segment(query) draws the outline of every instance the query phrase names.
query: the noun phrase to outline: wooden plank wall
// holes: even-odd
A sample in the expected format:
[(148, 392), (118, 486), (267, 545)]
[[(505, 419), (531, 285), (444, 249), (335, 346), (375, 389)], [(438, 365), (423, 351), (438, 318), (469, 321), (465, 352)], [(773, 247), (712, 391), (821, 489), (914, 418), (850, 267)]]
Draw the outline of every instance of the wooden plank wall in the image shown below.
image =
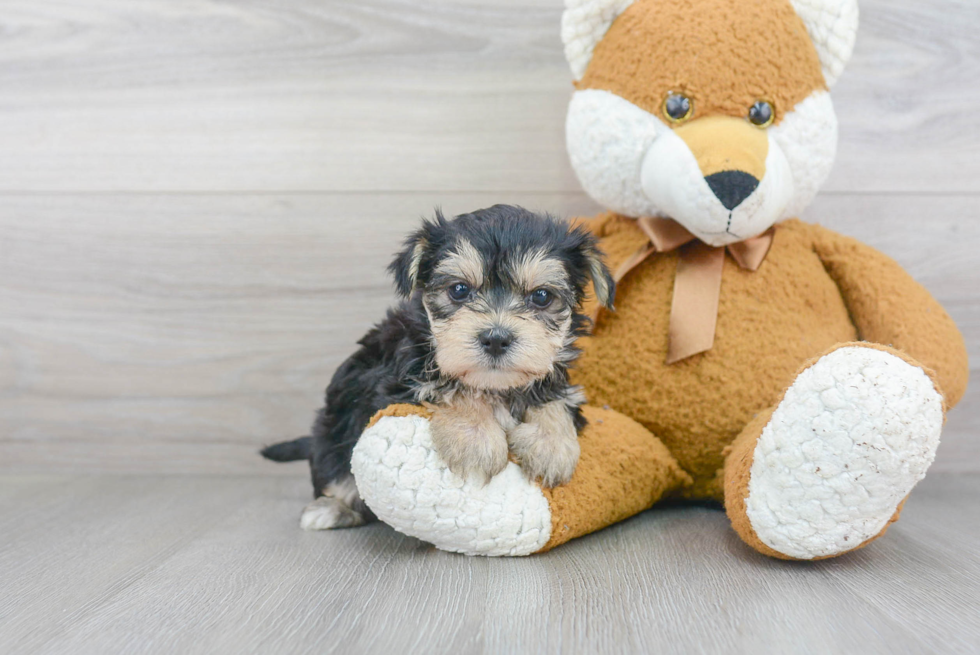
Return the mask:
[[(0, 0), (0, 470), (285, 473), (253, 455), (258, 444), (305, 432), (330, 374), (392, 298), (383, 268), (403, 233), (437, 204), (454, 213), (503, 201), (571, 215), (598, 211), (581, 192), (564, 153), (563, 119), (571, 84), (558, 36), (561, 0), (313, 0), (224, 2), (217, 0)], [(980, 5), (974, 0), (862, 0), (862, 26), (854, 60), (834, 92), (841, 123), (841, 148), (834, 173), (806, 218), (860, 238), (898, 259), (948, 307), (968, 338), (975, 378), (980, 359), (980, 43)], [(936, 469), (980, 471), (980, 394), (975, 383), (963, 405), (951, 415)]]

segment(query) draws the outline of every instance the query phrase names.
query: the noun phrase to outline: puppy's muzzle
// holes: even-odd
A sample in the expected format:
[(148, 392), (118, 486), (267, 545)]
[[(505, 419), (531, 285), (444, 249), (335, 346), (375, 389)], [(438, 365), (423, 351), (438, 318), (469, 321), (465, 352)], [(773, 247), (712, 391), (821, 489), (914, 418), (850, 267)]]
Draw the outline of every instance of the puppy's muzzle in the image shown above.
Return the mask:
[(478, 337), (479, 342), (484, 352), (491, 357), (496, 358), (503, 356), (512, 345), (515, 340), (514, 333), (505, 328), (495, 327), (482, 332)]

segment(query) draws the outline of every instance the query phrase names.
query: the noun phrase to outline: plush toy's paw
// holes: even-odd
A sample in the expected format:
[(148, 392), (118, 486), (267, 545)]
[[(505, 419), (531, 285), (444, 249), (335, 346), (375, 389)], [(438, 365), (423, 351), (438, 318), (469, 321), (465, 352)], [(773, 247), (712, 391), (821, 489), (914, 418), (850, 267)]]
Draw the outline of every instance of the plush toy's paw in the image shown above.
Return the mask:
[(855, 548), (881, 533), (916, 483), (923, 478), (935, 455), (944, 419), (943, 400), (923, 370), (888, 352), (861, 346), (847, 346), (829, 353), (799, 375), (763, 430), (753, 453), (745, 512), (760, 541), (779, 553), (799, 560), (836, 555)]
[(445, 407), (434, 410), (430, 426), (432, 442), (436, 450), (451, 471), (464, 479), (473, 473), (482, 478), (485, 484), (505, 468), (508, 462), (508, 446), (505, 432), (490, 410), (485, 407), (466, 404), (463, 408)]
[(551, 511), (541, 489), (526, 478), (516, 464), (505, 461), (503, 470), (485, 485), (476, 480), (467, 480), (452, 472), (437, 453), (432, 440), (431, 422), (422, 416), (385, 416), (363, 432), (353, 452), (352, 468), (361, 498), (381, 520), (401, 532), (431, 543), (443, 550), (475, 555), (527, 555), (542, 549), (551, 537)]
[(511, 451), (518, 459), (522, 468), (527, 476), (532, 479), (540, 479), (544, 487), (553, 487), (567, 483), (571, 480), (580, 456), (580, 449), (577, 432), (572, 418), (565, 403), (559, 401), (528, 411), (527, 420), (510, 431), (507, 436)]

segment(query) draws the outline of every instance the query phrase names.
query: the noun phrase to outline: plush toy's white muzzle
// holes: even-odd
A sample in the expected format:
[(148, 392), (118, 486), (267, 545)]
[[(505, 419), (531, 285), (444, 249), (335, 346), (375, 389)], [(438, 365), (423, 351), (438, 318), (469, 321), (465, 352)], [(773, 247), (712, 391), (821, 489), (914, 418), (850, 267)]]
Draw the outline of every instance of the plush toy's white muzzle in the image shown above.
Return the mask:
[[(735, 164), (726, 168), (726, 144), (700, 138), (697, 156), (691, 146), (692, 139), (682, 137), (659, 118), (616, 95), (602, 90), (581, 90), (572, 95), (567, 122), (567, 144), (571, 162), (586, 192), (604, 207), (628, 216), (657, 216), (673, 218), (706, 243), (719, 246), (757, 236), (779, 220), (797, 216), (813, 198), (831, 170), (836, 151), (837, 123), (829, 93), (820, 90), (799, 104), (776, 125), (758, 133), (766, 152), (753, 168)], [(718, 176), (725, 173), (743, 177), (718, 184)], [(716, 121), (730, 121), (737, 132), (737, 119), (717, 118)]]
[(736, 166), (710, 173), (706, 176), (688, 145), (672, 131), (666, 131), (654, 142), (644, 157), (640, 173), (640, 184), (646, 196), (666, 216), (675, 219), (701, 240), (713, 246), (723, 246), (759, 235), (783, 216), (794, 195), (794, 186), (792, 173), (779, 145), (770, 136), (763, 171), (759, 177)]

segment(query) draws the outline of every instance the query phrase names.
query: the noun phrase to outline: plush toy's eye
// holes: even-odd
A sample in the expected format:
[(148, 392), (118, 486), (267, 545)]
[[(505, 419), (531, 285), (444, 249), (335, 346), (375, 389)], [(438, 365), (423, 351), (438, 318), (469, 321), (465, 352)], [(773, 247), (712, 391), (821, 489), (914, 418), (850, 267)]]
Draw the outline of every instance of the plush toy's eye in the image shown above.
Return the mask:
[(447, 291), (449, 298), (456, 302), (463, 302), (470, 296), (470, 287), (464, 283), (459, 282), (448, 287)]
[(531, 293), (529, 297), (530, 304), (536, 308), (540, 309), (544, 309), (551, 305), (554, 298), (553, 294), (548, 290), (543, 288), (539, 288)]
[(677, 123), (689, 119), (692, 115), (694, 110), (693, 103), (689, 98), (681, 94), (676, 94), (672, 93), (665, 99), (663, 107), (663, 113), (670, 122)]
[(775, 117), (775, 112), (773, 106), (768, 101), (758, 101), (750, 107), (748, 115), (749, 122), (758, 127), (763, 128), (770, 126), (773, 122)]

